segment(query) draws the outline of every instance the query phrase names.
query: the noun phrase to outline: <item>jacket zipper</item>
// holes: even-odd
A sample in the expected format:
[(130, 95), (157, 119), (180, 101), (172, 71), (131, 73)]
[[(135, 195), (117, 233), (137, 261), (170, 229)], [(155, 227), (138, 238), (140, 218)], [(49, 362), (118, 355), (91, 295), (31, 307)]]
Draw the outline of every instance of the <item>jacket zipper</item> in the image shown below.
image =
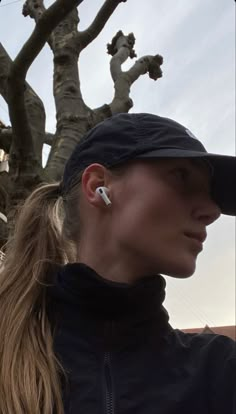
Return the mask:
[(106, 414), (114, 414), (114, 408), (113, 389), (112, 385), (111, 366), (111, 352), (107, 352), (105, 353), (104, 364), (105, 386), (105, 394), (106, 410)]

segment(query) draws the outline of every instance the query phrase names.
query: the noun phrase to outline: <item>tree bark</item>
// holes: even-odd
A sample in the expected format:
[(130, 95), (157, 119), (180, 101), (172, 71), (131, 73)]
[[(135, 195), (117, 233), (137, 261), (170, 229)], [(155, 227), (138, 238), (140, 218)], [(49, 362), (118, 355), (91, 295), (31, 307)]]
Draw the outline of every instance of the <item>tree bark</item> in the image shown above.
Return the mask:
[[(42, 159), (42, 146), (44, 142), (45, 138), (45, 112), (43, 103), (33, 89), (26, 83), (25, 93), (24, 93), (27, 116), (32, 134), (33, 143), (35, 150), (37, 158), (37, 162), (41, 165)], [(10, 68), (12, 64), (12, 60), (4, 48), (2, 44), (0, 44), (0, 93), (3, 97), (7, 104), (9, 104), (8, 84), (8, 80)], [(0, 148), (4, 149), (9, 154), (12, 141), (12, 128), (0, 129)]]
[[(36, 150), (36, 160), (28, 158), (29, 162), (28, 168), (24, 168), (24, 155), (21, 157), (14, 157), (13, 135), (12, 128), (5, 128), (0, 130), (0, 147), (5, 150), (6, 153), (11, 153), (10, 168), (8, 176), (8, 183), (5, 187), (5, 192), (7, 193), (5, 211), (8, 218), (11, 210), (12, 217), (14, 217), (14, 212), (18, 202), (26, 197), (31, 192), (35, 185), (39, 182), (38, 173), (39, 165), (41, 169), (42, 157), (42, 147), (45, 136), (45, 113), (43, 103), (30, 86), (26, 82), (24, 96), (25, 100), (24, 102), (31, 130), (33, 143)], [(0, 43), (0, 71), (1, 75), (0, 80), (0, 91), (7, 104), (10, 104), (9, 93), (9, 86), (8, 81), (10, 68), (13, 62), (2, 45)], [(3, 183), (3, 173), (0, 174), (0, 186), (2, 189)], [(21, 136), (17, 136), (18, 145), (21, 146)], [(11, 222), (9, 219), (9, 224), (11, 227)]]
[(9, 69), (12, 61), (8, 54), (1, 43), (0, 44), (0, 93), (8, 104), (7, 84), (7, 81), (9, 73)]
[(80, 84), (78, 64), (79, 52), (74, 47), (74, 39), (70, 33), (77, 33), (78, 15), (75, 9), (73, 14), (72, 12), (67, 20), (63, 21), (54, 33), (53, 51), (54, 53), (54, 78), (53, 87), (55, 103), (57, 115), (57, 120), (56, 133), (46, 170), (50, 176), (59, 181), (63, 173), (65, 163), (71, 154), (77, 143), (87, 130), (87, 120), (91, 110), (85, 103), (82, 96)]

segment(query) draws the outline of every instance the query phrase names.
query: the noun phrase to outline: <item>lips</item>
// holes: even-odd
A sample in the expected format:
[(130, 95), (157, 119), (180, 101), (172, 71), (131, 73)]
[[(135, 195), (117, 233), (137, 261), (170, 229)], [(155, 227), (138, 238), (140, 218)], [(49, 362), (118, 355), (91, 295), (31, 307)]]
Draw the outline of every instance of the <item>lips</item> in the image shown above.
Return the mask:
[(201, 232), (186, 232), (185, 235), (190, 238), (194, 239), (200, 242), (201, 243), (203, 243), (206, 239), (207, 235), (205, 231)]

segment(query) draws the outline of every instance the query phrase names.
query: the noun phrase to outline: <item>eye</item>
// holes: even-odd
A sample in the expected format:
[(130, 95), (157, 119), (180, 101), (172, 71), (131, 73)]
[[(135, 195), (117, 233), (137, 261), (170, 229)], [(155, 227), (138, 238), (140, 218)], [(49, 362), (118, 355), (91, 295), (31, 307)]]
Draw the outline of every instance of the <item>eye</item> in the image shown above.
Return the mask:
[(178, 167), (173, 170), (173, 172), (176, 177), (181, 179), (181, 181), (185, 181), (189, 178), (190, 172), (187, 168), (183, 167)]

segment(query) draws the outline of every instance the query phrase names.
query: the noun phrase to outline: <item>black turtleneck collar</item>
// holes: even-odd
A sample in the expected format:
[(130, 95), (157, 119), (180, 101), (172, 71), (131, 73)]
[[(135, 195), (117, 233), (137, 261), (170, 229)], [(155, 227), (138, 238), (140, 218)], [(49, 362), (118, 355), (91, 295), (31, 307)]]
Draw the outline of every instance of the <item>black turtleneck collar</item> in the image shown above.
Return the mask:
[(93, 269), (82, 263), (72, 263), (58, 268), (53, 276), (53, 285), (48, 288), (50, 294), (58, 304), (63, 304), (64, 309), (72, 307), (80, 315), (91, 320), (108, 323), (109, 321), (114, 323), (118, 326), (137, 326), (155, 324), (154, 329), (160, 333), (164, 334), (170, 327), (168, 323), (169, 317), (167, 312), (162, 305), (165, 298), (165, 288), (166, 284), (165, 280), (161, 275), (149, 276), (144, 277), (132, 285), (110, 281), (97, 274)]

